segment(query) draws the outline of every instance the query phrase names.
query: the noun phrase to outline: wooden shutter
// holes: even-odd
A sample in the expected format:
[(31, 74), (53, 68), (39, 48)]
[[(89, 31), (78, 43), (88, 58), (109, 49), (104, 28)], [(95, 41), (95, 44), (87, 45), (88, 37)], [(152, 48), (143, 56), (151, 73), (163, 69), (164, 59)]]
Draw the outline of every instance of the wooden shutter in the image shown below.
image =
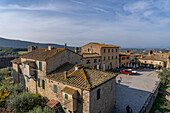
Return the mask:
[(58, 86), (54, 85), (54, 93), (57, 93), (57, 87)]

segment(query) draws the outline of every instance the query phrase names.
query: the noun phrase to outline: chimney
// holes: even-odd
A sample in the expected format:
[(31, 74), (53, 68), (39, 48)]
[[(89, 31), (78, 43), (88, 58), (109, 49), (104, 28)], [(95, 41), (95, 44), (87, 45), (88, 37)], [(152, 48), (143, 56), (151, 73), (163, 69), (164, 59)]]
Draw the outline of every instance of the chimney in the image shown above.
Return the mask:
[(76, 72), (78, 70), (78, 66), (76, 64), (75, 69)]
[(29, 52), (30, 52), (38, 48), (37, 46), (29, 46), (27, 47), (28, 51)]
[(67, 43), (65, 43), (64, 48), (67, 48)]
[(75, 49), (75, 53), (78, 53), (78, 47), (75, 47), (74, 51)]
[(52, 50), (52, 46), (50, 44), (48, 47), (48, 50)]
[(67, 78), (67, 71), (64, 71), (64, 76), (66, 80)]

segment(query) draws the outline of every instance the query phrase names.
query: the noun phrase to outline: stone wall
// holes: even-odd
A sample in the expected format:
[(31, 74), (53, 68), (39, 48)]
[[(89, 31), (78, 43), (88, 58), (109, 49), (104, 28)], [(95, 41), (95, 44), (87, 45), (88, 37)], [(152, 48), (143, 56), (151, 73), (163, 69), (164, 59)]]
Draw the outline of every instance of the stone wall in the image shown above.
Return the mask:
[[(97, 68), (97, 66), (98, 64), (100, 68), (101, 66), (101, 57), (91, 57), (89, 58), (82, 58), (82, 63), (85, 67), (96, 68)], [(89, 59), (90, 63), (88, 64), (87, 62)], [(96, 62), (93, 61), (96, 60)]]
[[(117, 68), (119, 64), (119, 48), (102, 48), (101, 51), (101, 57), (102, 55), (101, 60), (102, 58), (101, 63), (102, 66), (101, 67), (104, 71), (103, 67), (104, 69), (104, 64), (105, 66), (105, 70), (107, 70), (113, 68)], [(113, 49), (113, 53), (112, 51)]]
[[(103, 84), (100, 86), (94, 89), (90, 92), (90, 110), (91, 112), (89, 113), (111, 113), (112, 110), (114, 110), (115, 102), (115, 78), (111, 80), (104, 84)], [(97, 90), (100, 89), (100, 99), (97, 100)]]

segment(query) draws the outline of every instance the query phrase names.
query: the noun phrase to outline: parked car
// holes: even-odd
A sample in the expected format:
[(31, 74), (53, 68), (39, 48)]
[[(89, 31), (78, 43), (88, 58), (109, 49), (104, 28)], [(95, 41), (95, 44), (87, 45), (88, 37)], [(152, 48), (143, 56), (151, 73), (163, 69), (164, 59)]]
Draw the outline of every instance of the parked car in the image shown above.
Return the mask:
[(137, 74), (137, 71), (133, 71), (132, 69), (125, 69), (121, 71), (120, 72), (120, 73), (125, 74), (131, 75), (132, 74)]

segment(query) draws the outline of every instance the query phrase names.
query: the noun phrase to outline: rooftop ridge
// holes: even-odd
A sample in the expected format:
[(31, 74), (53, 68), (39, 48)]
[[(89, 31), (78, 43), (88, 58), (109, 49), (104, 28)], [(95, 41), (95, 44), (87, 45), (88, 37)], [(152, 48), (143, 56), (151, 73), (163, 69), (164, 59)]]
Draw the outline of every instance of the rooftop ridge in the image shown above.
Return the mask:
[(84, 69), (82, 67), (81, 71), (83, 75), (84, 80), (85, 79), (87, 87), (89, 90), (91, 88), (90, 84), (86, 76)]

